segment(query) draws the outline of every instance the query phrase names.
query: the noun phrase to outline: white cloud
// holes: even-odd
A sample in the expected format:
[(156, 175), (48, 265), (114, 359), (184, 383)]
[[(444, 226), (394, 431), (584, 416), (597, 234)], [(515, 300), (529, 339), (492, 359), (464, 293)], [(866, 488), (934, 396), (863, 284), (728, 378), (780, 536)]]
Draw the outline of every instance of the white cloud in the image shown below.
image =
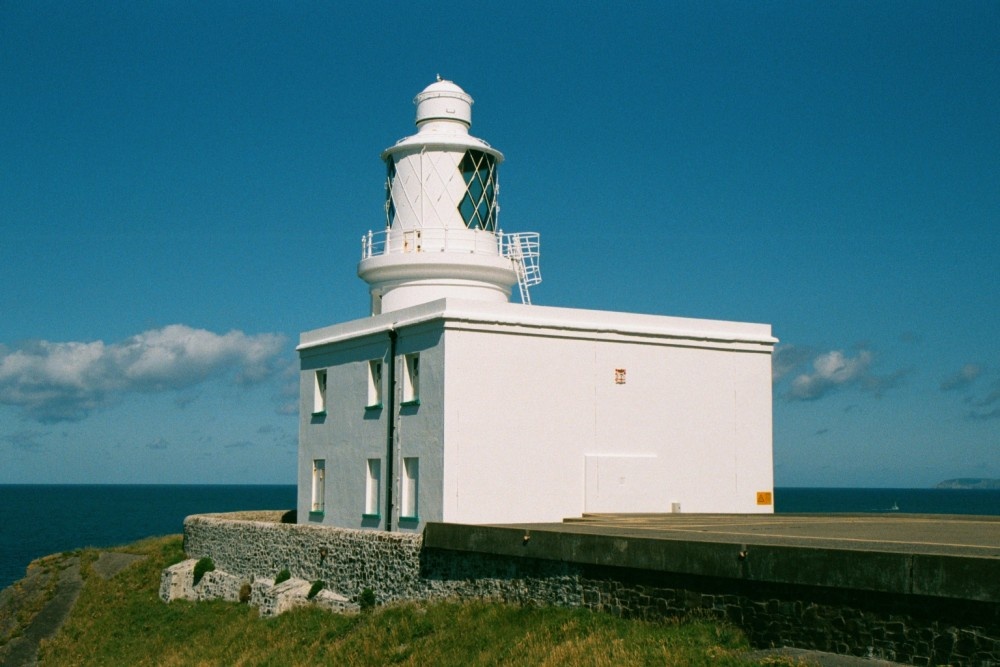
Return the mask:
[(813, 353), (809, 348), (792, 345), (778, 345), (775, 349), (772, 355), (772, 382), (776, 383), (805, 363), (809, 360)]
[(44, 446), (41, 441), (46, 434), (38, 431), (30, 430), (22, 430), (0, 437), (0, 442), (6, 442), (15, 448), (27, 451), (36, 450)]
[(821, 397), (840, 386), (857, 384), (870, 374), (872, 355), (868, 350), (862, 350), (854, 357), (849, 357), (839, 350), (835, 350), (818, 355), (813, 361), (813, 372), (800, 374), (793, 379), (788, 397), (797, 400), (813, 400)]
[(1000, 418), (1000, 379), (995, 369), (989, 369), (980, 364), (972, 363), (966, 363), (958, 371), (944, 378), (939, 385), (941, 392), (954, 392), (960, 397), (963, 404), (970, 407), (965, 415), (968, 420), (990, 420)]
[(989, 392), (985, 396), (971, 400), (973, 408), (967, 415), (969, 419), (980, 420), (995, 419), (1000, 418), (1000, 379), (992, 382)]
[(886, 375), (876, 374), (874, 370), (876, 357), (872, 351), (862, 346), (852, 355), (841, 350), (834, 350), (818, 353), (811, 348), (787, 345), (776, 348), (772, 364), (772, 383), (777, 386), (787, 377), (793, 377), (781, 397), (791, 401), (809, 401), (822, 398), (835, 391), (848, 388), (871, 392), (879, 396), (886, 390), (899, 384), (913, 369), (903, 368)]
[(296, 360), (295, 362), (289, 362), (281, 372), (282, 382), (282, 387), (276, 412), (280, 415), (297, 415), (299, 411), (299, 365)]
[(118, 343), (106, 344), (102, 341), (86, 342), (59, 342), (39, 341), (14, 350), (0, 347), (0, 403), (20, 407), (29, 418), (42, 422), (75, 421), (85, 417), (94, 410), (113, 404), (124, 394), (135, 392), (149, 393), (185, 389), (214, 378), (229, 377), (241, 385), (260, 382), (270, 377), (284, 341), (282, 336), (275, 334), (250, 335), (237, 331), (220, 334), (178, 324), (144, 332)]
[(982, 367), (977, 364), (967, 363), (960, 370), (944, 379), (939, 386), (942, 391), (949, 391), (963, 389), (973, 383), (982, 374)]

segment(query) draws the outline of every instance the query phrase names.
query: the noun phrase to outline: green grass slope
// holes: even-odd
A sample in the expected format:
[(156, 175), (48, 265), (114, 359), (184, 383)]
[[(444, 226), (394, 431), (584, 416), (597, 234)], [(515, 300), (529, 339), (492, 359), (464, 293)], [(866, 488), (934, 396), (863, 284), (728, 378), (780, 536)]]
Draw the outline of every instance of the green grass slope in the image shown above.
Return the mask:
[[(709, 620), (659, 621), (626, 620), (582, 609), (523, 607), (482, 601), (417, 603), (386, 606), (358, 615), (337, 615), (305, 607), (272, 619), (260, 619), (255, 608), (236, 603), (176, 601), (168, 605), (157, 598), (161, 569), (184, 558), (180, 536), (144, 540), (119, 550), (148, 556), (106, 581), (91, 569), (98, 556), (95, 550), (80, 551), (84, 587), (71, 615), (55, 637), (41, 643), (40, 665), (152, 665), (163, 666), (220, 665), (596, 665), (761, 665), (748, 656), (746, 640), (738, 630)], [(791, 664), (770, 658), (768, 664)]]

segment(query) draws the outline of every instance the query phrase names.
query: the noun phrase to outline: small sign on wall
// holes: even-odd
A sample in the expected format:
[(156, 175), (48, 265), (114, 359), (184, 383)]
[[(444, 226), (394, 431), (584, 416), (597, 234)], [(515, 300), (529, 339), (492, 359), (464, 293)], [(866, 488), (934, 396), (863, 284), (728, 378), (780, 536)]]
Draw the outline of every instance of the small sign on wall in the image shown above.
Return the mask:
[(614, 378), (615, 384), (622, 385), (626, 383), (626, 369), (622, 368), (616, 368)]
[(756, 494), (756, 504), (760, 506), (769, 506), (773, 504), (773, 499), (772, 492), (768, 491), (758, 491)]

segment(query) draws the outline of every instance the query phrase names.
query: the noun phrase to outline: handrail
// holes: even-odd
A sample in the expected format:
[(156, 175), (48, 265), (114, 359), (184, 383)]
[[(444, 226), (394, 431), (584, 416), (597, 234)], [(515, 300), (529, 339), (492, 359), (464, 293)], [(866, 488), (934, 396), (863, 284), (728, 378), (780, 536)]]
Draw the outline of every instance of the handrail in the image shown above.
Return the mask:
[[(511, 258), (514, 262), (522, 289), (522, 296), (526, 297), (525, 287), (539, 284), (541, 280), (539, 264), (540, 248), (540, 238), (538, 233), (530, 232), (522, 232), (506, 235), (504, 255)], [(523, 297), (521, 301), (527, 301)]]
[(377, 232), (371, 231), (361, 237), (361, 260), (377, 256), (415, 252), (455, 252), (499, 256), (510, 258), (524, 258), (538, 260), (541, 235), (536, 232), (523, 232), (506, 234), (501, 231), (493, 233), (482, 230), (470, 230), (477, 233), (470, 234), (468, 229), (429, 228), (400, 230), (389, 228)]

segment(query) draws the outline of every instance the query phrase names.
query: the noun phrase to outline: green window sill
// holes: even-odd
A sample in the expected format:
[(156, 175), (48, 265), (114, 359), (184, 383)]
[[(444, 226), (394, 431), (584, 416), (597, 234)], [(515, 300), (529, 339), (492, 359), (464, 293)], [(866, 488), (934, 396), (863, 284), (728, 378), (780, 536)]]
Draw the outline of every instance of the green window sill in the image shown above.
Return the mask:
[(312, 412), (311, 414), (313, 416), (324, 416), (327, 414), (326, 410), (321, 411)]
[(375, 514), (363, 513), (362, 516), (363, 519), (381, 519), (381, 515), (379, 514)]
[(419, 522), (419, 516), (415, 515), (413, 516), (401, 516), (399, 517), (399, 521), (415, 522)]
[(383, 408), (383, 404), (380, 402), (375, 404), (367, 405), (365, 406), (365, 410), (368, 411), (373, 411), (380, 410)]
[(418, 406), (420, 405), (420, 399), (419, 398), (406, 401), (402, 401), (400, 404), (401, 407)]

